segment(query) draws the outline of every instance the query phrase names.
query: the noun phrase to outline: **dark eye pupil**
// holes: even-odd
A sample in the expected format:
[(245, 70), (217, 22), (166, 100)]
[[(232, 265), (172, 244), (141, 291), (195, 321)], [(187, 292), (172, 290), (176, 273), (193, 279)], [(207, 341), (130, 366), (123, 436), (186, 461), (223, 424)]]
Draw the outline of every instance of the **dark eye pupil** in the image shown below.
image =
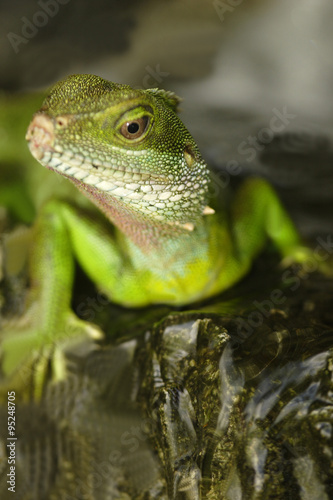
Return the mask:
[(136, 140), (141, 138), (145, 133), (149, 123), (149, 116), (142, 116), (132, 121), (128, 121), (123, 124), (120, 129), (120, 133), (127, 139), (132, 140)]
[(139, 128), (139, 124), (137, 122), (133, 122), (128, 124), (127, 129), (130, 134), (134, 134), (138, 132), (140, 127)]

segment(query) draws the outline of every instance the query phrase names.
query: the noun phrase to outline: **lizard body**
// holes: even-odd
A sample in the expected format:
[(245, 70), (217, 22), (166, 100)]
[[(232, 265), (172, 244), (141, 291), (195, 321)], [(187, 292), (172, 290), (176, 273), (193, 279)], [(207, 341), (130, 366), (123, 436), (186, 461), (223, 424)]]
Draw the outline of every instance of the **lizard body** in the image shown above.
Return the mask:
[[(269, 237), (274, 242), (283, 257), (290, 256), (300, 261), (308, 251), (301, 245), (298, 233), (271, 186), (264, 180), (255, 178), (245, 181), (228, 209), (220, 208), (217, 202), (216, 211), (209, 208), (209, 171), (194, 140), (177, 115), (178, 99), (173, 93), (155, 89), (135, 90), (126, 85), (114, 84), (94, 75), (72, 75), (54, 87), (32, 120), (27, 133), (30, 151), (41, 164), (68, 179), (104, 213), (106, 219), (86, 217), (70, 204), (55, 200), (46, 203), (35, 225), (35, 247), (31, 259), (32, 290), (30, 300), (30, 310), (38, 303), (38, 315), (32, 312), (30, 333), (24, 336), (23, 346), (41, 345), (60, 336), (68, 324), (77, 325), (79, 330), (89, 328), (69, 309), (73, 275), (73, 257), (77, 259), (87, 274), (113, 301), (126, 306), (139, 307), (151, 304), (164, 303), (179, 306), (210, 297), (230, 287), (244, 276)], [(4, 348), (8, 355), (5, 361), (5, 373), (17, 365), (17, 355), (13, 353), (8, 339), (4, 341)]]

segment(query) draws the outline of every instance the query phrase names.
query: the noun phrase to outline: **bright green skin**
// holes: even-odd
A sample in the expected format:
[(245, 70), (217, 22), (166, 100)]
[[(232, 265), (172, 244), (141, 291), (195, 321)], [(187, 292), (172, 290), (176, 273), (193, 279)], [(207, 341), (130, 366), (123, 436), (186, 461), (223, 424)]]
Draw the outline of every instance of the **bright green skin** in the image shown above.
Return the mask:
[[(76, 325), (76, 333), (99, 330), (78, 319), (70, 309), (74, 257), (78, 260), (87, 274), (112, 301), (126, 306), (139, 307), (157, 303), (179, 306), (210, 297), (230, 287), (246, 274), (255, 258), (270, 238), (283, 256), (300, 260), (308, 250), (301, 248), (298, 234), (271, 186), (262, 179), (250, 179), (243, 184), (227, 211), (216, 206), (216, 214), (202, 214), (208, 202), (208, 170), (193, 139), (176, 114), (178, 98), (171, 93), (157, 90), (134, 90), (127, 86), (114, 84), (92, 75), (74, 75), (56, 85), (35, 117), (28, 136), (31, 152), (45, 166), (67, 177), (103, 211), (107, 218), (89, 218), (70, 204), (55, 200), (45, 203), (35, 226), (35, 248), (31, 260), (32, 289), (30, 297), (29, 322), (31, 326), (15, 336), (20, 342), (21, 358), (31, 346), (44, 346), (69, 337), (69, 325)], [(122, 124), (148, 116), (149, 122), (143, 134), (136, 139), (124, 137), (120, 131)], [(9, 373), (17, 364), (20, 357), (18, 346), (12, 337), (4, 341), (5, 358), (4, 363), (5, 372)], [(79, 177), (92, 174), (100, 178), (91, 182), (107, 181), (108, 193), (74, 178), (80, 169)], [(73, 155), (86, 163), (83, 167), (73, 163)]]

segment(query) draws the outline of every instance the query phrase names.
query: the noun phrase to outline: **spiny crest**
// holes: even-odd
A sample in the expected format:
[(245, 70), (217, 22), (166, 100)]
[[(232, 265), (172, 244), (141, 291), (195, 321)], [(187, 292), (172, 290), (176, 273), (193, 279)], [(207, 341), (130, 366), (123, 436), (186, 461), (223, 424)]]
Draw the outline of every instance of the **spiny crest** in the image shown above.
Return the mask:
[(147, 89), (146, 92), (150, 94), (159, 99), (163, 100), (164, 103), (176, 113), (179, 111), (179, 104), (181, 103), (182, 99), (179, 97), (173, 92), (164, 90), (165, 89), (152, 88), (154, 89)]

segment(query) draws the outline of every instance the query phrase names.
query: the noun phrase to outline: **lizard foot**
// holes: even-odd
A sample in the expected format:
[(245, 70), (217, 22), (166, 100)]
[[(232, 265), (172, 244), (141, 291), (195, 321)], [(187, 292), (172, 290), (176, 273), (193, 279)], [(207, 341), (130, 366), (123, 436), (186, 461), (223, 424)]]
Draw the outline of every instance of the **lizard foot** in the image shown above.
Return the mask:
[(1, 370), (0, 387), (0, 395), (7, 390), (16, 389), (24, 399), (31, 398), (38, 399), (42, 394), (46, 382), (63, 380), (67, 374), (67, 366), (66, 353), (75, 351), (79, 346), (88, 345), (90, 349), (97, 346), (96, 341), (103, 338), (104, 334), (97, 326), (77, 318), (73, 312), (69, 311), (60, 318), (55, 327), (49, 329), (36, 324), (36, 320), (31, 325), (31, 317), (35, 316), (30, 309), (22, 318), (13, 322), (8, 321), (1, 336), (0, 353)]
[(295, 264), (299, 264), (299, 274), (302, 275), (302, 274), (306, 275), (309, 273), (317, 271), (323, 274), (328, 277), (333, 277), (333, 259), (328, 257), (330, 255), (323, 255), (315, 249), (313, 250), (307, 247), (299, 245), (289, 249), (287, 254), (281, 262), (281, 266), (285, 268), (289, 267)]

